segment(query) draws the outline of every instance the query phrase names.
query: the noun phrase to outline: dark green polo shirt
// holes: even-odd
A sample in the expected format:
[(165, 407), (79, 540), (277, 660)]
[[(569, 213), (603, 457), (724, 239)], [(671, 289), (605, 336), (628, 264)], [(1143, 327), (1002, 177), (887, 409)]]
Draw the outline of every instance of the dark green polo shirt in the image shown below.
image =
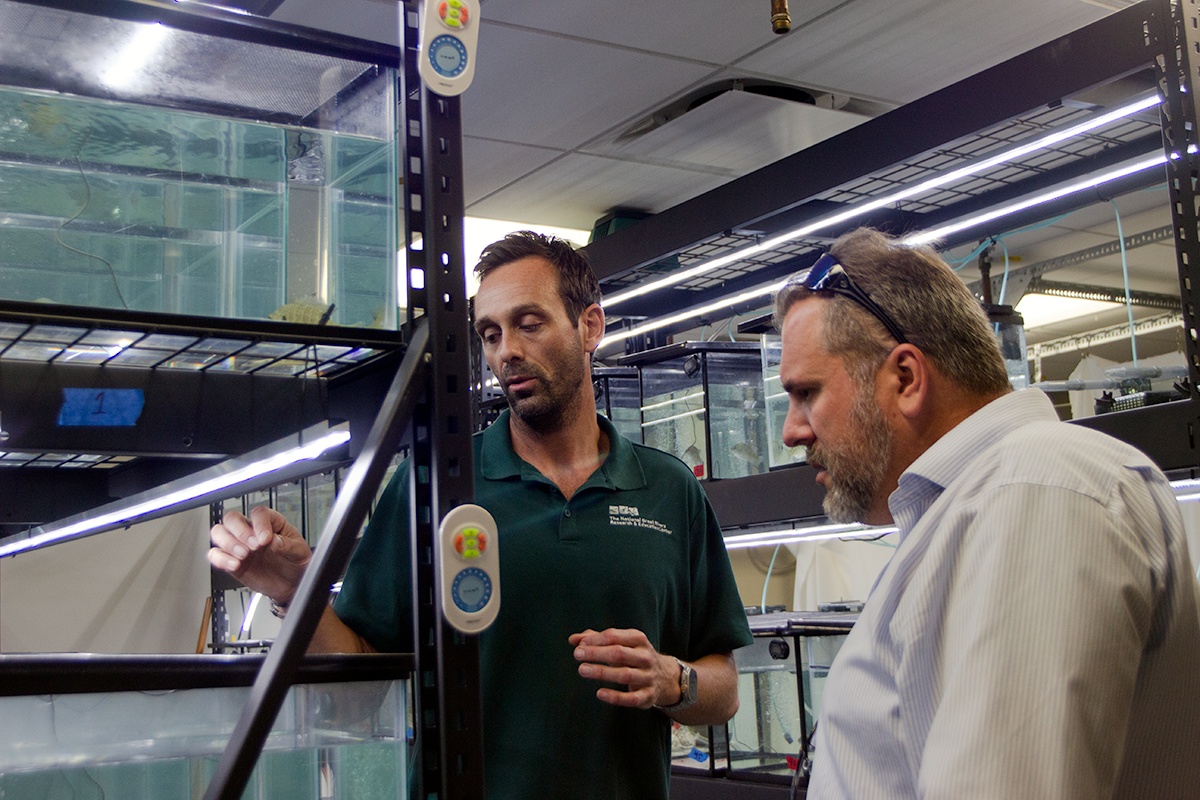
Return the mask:
[[(495, 624), (481, 635), (487, 797), (491, 800), (534, 798), (668, 798), (670, 720), (659, 711), (617, 708), (596, 699), (597, 682), (579, 677), (568, 636), (587, 629), (630, 628), (642, 630), (659, 652), (690, 660), (750, 644), (752, 640), (716, 519), (692, 472), (672, 455), (625, 440), (603, 416), (598, 419), (610, 442), (608, 458), (568, 502), (557, 487), (512, 451), (507, 410), (496, 423), (474, 438), (476, 501), (495, 517), (500, 543), (501, 607)], [(406, 468), (401, 468), (387, 488), (349, 568), (335, 607), (339, 617), (381, 651), (412, 652)]]

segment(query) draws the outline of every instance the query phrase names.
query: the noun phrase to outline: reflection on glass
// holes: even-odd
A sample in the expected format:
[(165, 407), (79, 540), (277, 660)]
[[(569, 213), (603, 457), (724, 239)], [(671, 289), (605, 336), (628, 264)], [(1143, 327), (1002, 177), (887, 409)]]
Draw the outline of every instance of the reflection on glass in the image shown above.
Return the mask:
[[(22, 719), (22, 724), (0, 728), (0, 796), (13, 798), (104, 797), (126, 800), (190, 800), (204, 793), (251, 689), (231, 688), (12, 697), (0, 698), (0, 719)], [(243, 797), (249, 800), (290, 800), (328, 798), (406, 798), (408, 734), (404, 681), (299, 685), (289, 690)]]

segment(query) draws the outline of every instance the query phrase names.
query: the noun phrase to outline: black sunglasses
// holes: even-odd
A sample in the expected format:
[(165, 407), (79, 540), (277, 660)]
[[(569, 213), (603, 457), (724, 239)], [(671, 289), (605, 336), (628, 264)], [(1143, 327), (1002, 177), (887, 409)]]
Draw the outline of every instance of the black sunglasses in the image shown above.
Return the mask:
[(823, 254), (809, 270), (794, 282), (811, 291), (828, 291), (850, 298), (875, 317), (899, 343), (904, 344), (909, 342), (895, 321), (857, 285), (852, 280), (841, 265), (830, 254)]

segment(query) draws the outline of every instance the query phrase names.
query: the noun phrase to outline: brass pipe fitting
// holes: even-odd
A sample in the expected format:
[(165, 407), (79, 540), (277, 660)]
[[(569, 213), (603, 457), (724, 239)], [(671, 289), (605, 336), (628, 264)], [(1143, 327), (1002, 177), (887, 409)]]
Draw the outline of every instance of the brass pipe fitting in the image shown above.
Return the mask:
[(771, 0), (771, 22), (773, 33), (780, 34), (788, 33), (791, 29), (791, 22), (788, 4), (788, 0)]

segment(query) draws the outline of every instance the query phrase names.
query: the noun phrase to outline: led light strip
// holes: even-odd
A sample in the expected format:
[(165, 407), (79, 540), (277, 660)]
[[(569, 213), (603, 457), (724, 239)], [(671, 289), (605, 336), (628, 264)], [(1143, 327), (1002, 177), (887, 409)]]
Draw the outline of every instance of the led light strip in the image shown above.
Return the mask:
[(859, 525), (830, 524), (803, 528), (784, 529), (759, 533), (725, 536), (724, 541), (727, 549), (732, 549), (834, 539), (851, 539), (876, 538), (899, 532), (897, 527), (870, 527)]
[(246, 465), (225, 475), (218, 476), (121, 510), (108, 513), (0, 546), (0, 558), (74, 537), (117, 524), (130, 523), (143, 516), (241, 483), (301, 461), (314, 459), (326, 451), (349, 440), (350, 432), (343, 430), (333, 431), (310, 443)]
[(705, 408), (701, 408), (690, 411), (647, 422), (643, 422), (641, 426), (644, 428), (664, 423), (691, 416), (702, 414), (705, 412)]
[(1063, 186), (947, 225), (907, 237), (902, 240), (902, 244), (913, 245), (925, 244), (944, 238), (949, 235), (1041, 204), (1053, 201), (1082, 190), (1095, 187), (1114, 180), (1148, 169), (1165, 164), (1167, 160), (1166, 154), (1162, 153), (1118, 168), (1111, 171)]
[(612, 295), (601, 302), (607, 309), (626, 300), (649, 293), (668, 286), (677, 285), (689, 279), (774, 248), (785, 243), (864, 215), (870, 212), (946, 185), (1061, 142), (1137, 113), (1160, 103), (1157, 93), (1153, 92), (1130, 104), (1000, 153), (980, 160), (838, 213), (818, 220), (737, 251), (716, 258), (690, 268)]
[(672, 405), (694, 399), (704, 398), (705, 393), (703, 390), (680, 396), (680, 397), (640, 407), (640, 410), (645, 411), (665, 406)]
[(761, 296), (775, 293), (786, 284), (786, 280), (755, 288), (737, 295), (667, 317), (645, 323), (625, 331), (617, 332), (605, 337), (598, 346), (598, 350), (610, 344), (684, 320), (741, 303)]
[[(756, 533), (725, 536), (724, 541), (727, 549), (734, 549), (834, 539), (852, 539), (875, 538), (897, 533), (899, 529), (894, 526), (882, 527), (870, 527), (859, 525), (837, 525), (831, 524), (800, 528), (783, 529)], [(1200, 499), (1200, 479), (1172, 481), (1170, 485), (1176, 494), (1176, 499), (1181, 503)]]
[[(1137, 161), (1100, 175), (1040, 194), (1032, 198), (950, 224), (934, 230), (907, 237), (902, 242), (909, 245), (921, 244), (967, 228), (1084, 190), (1145, 170), (1161, 166), (1166, 163), (1168, 157), (1164, 154)], [(787, 284), (786, 280), (760, 287), (720, 300), (612, 334), (600, 342), (601, 347), (691, 318), (701, 316), (710, 312), (739, 304), (763, 295), (773, 294)]]

